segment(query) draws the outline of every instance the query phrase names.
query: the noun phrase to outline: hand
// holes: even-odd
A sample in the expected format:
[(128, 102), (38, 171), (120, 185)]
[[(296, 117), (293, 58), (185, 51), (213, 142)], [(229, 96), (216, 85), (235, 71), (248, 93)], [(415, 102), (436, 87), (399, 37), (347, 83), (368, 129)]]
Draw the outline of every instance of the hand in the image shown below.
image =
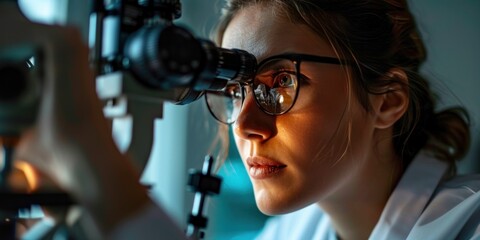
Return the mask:
[(102, 108), (95, 91), (95, 81), (88, 63), (88, 49), (82, 41), (77, 29), (72, 28), (34, 24), (23, 18), (18, 12), (14, 3), (2, 3), (0, 10), (0, 31), (8, 34), (0, 37), (0, 48), (8, 48), (20, 43), (33, 45), (42, 50), (43, 57), (40, 64), (44, 73), (40, 106), (37, 121), (34, 126), (23, 134), (16, 152), (16, 158), (28, 162), (53, 180), (60, 188), (69, 193), (81, 203), (95, 219), (101, 230), (107, 232), (120, 222), (140, 209), (150, 201), (145, 191), (138, 182), (139, 176), (127, 158), (118, 151), (112, 138), (109, 125), (103, 117)]

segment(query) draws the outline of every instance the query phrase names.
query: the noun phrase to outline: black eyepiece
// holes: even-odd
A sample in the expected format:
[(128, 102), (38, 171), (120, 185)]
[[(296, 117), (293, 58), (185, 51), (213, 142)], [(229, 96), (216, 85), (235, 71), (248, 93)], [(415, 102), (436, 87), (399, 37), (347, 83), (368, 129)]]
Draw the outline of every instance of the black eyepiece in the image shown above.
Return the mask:
[(128, 59), (128, 66), (132, 71), (143, 83), (155, 88), (164, 89), (169, 89), (177, 87), (187, 87), (192, 88), (196, 91), (200, 91), (218, 89), (222, 89), (228, 81), (243, 81), (252, 77), (256, 69), (256, 60), (253, 55), (243, 50), (218, 48), (212, 42), (205, 40), (198, 40), (183, 28), (174, 25), (162, 26), (158, 26), (152, 27), (145, 27), (133, 34), (127, 39), (124, 50), (126, 58)]

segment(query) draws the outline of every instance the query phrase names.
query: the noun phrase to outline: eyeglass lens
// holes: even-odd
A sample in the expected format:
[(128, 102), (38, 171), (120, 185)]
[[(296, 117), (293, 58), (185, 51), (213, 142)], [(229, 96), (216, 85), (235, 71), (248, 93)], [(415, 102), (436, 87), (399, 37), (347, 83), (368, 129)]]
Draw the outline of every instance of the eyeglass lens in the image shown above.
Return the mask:
[(236, 121), (237, 118), (242, 106), (244, 97), (243, 89), (239, 82), (232, 82), (227, 85), (223, 90), (219, 91), (208, 91), (205, 95), (207, 105), (212, 115), (219, 121), (226, 124), (230, 124)]
[(259, 68), (256, 76), (253, 82), (253, 90), (255, 98), (258, 104), (267, 114), (274, 115), (282, 114), (289, 110), (292, 106), (296, 95), (298, 84), (295, 64), (291, 60), (283, 59), (273, 59), (267, 62), (266, 62)]
[[(298, 84), (296, 68), (295, 63), (290, 60), (278, 58), (279, 59), (272, 59), (260, 65), (256, 75), (251, 85), (257, 105), (266, 113), (270, 115), (278, 115), (287, 112), (294, 104), (297, 92)], [(233, 82), (221, 91), (208, 91), (205, 96), (210, 111), (215, 118), (221, 122), (228, 124), (233, 123), (237, 118), (241, 110), (245, 93), (242, 86), (239, 83)]]

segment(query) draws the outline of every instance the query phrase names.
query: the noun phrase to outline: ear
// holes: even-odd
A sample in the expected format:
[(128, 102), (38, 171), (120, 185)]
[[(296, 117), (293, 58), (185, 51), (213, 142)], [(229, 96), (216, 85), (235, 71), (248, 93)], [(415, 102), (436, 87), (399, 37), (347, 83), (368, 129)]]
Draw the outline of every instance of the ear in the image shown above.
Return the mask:
[(385, 81), (392, 81), (392, 83), (387, 85), (381, 94), (371, 94), (370, 98), (373, 108), (375, 116), (375, 120), (374, 124), (376, 128), (383, 129), (391, 127), (396, 121), (402, 117), (407, 110), (409, 105), (408, 82), (408, 77), (404, 70), (397, 68), (392, 68), (386, 75)]

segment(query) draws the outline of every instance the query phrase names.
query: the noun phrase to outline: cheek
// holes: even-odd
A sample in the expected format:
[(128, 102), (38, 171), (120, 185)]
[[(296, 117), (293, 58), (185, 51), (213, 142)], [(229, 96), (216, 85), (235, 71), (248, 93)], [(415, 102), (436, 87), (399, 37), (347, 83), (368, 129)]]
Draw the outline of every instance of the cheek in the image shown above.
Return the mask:
[(290, 126), (291, 135), (299, 139), (298, 140), (307, 145), (309, 150), (324, 148), (333, 144), (332, 140), (336, 137), (346, 137), (344, 129), (346, 114), (348, 110), (348, 95), (345, 87), (341, 85), (330, 89), (322, 87), (318, 87), (310, 86), (299, 93), (304, 94), (305, 98), (299, 98), (296, 107), (290, 114), (293, 119), (289, 119), (285, 124)]
[(245, 159), (249, 153), (250, 148), (250, 144), (245, 140), (240, 138), (234, 133), (233, 132), (234, 139), (236, 146), (237, 149), (242, 159)]
[(297, 112), (306, 115), (310, 115), (314, 118), (323, 119), (321, 124), (329, 124), (338, 125), (338, 123), (347, 109), (349, 98), (349, 84), (341, 69), (328, 71), (328, 68), (321, 68), (317, 70), (324, 74), (311, 75), (311, 80), (307, 83), (301, 84), (298, 97), (294, 107)]
[(304, 96), (313, 97), (300, 99), (297, 108), (289, 114), (291, 118), (285, 119), (285, 132), (298, 143), (297, 148), (293, 153), (296, 159), (301, 159), (306, 162), (302, 164), (304, 171), (312, 172), (312, 163), (316, 166), (317, 171), (324, 172), (327, 176), (332, 167), (343, 168), (339, 165), (348, 165), (352, 156), (362, 155), (368, 143), (368, 136), (371, 126), (370, 119), (354, 96), (349, 94), (348, 84), (346, 79), (337, 79), (333, 78), (328, 80), (337, 84), (320, 84), (308, 87), (303, 89)]
[(372, 142), (375, 129), (374, 125), (375, 117), (372, 113), (367, 112), (361, 104), (357, 101), (356, 101), (352, 110), (351, 115), (352, 122), (351, 133), (350, 145), (352, 154), (358, 159), (362, 159), (374, 145), (374, 143)]

